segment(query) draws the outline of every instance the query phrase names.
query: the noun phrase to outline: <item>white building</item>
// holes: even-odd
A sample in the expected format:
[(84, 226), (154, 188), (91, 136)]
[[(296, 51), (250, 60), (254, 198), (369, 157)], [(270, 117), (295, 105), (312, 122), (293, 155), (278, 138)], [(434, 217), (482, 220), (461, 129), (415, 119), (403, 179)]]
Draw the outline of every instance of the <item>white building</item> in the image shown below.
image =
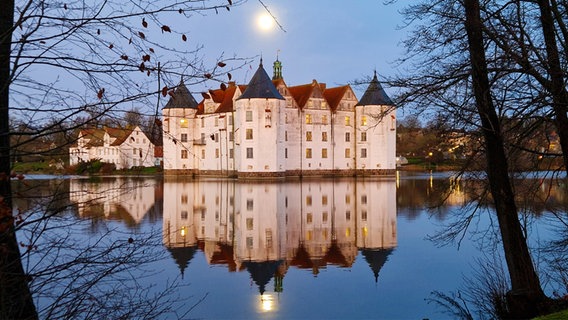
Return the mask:
[(75, 165), (82, 162), (98, 159), (102, 162), (115, 164), (117, 169), (127, 169), (132, 167), (141, 166), (150, 167), (155, 165), (154, 149), (154, 145), (138, 126), (133, 129), (121, 129), (105, 127), (101, 129), (85, 129), (80, 131), (78, 137), (77, 144), (69, 149), (70, 157), (70, 165)]
[(261, 64), (247, 86), (230, 83), (227, 88), (209, 91), (202, 102), (198, 104), (182, 81), (163, 110), (164, 149), (164, 172), (203, 175), (260, 177), (265, 176), (342, 175), (376, 175), (393, 174), (396, 168), (396, 157), (395, 153), (396, 129), (395, 107), (377, 80), (376, 73), (360, 102), (349, 85), (331, 88), (314, 80), (310, 84), (288, 87), (282, 77), (281, 63), (277, 60), (274, 64), (274, 75), (271, 80)]

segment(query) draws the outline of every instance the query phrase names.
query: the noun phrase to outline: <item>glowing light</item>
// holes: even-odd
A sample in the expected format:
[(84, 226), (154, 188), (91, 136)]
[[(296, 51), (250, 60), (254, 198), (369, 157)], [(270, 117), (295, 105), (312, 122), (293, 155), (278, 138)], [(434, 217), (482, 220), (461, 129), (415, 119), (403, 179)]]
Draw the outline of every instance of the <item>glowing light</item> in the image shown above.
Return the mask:
[(273, 311), (275, 306), (274, 304), (274, 300), (271, 294), (265, 294), (261, 296), (261, 307), (262, 311), (267, 312)]
[(185, 237), (186, 233), (185, 227), (186, 226), (182, 227), (180, 233), (182, 237)]
[(268, 31), (272, 29), (274, 24), (274, 20), (270, 15), (266, 14), (261, 14), (257, 19), (257, 24), (259, 28), (263, 31)]

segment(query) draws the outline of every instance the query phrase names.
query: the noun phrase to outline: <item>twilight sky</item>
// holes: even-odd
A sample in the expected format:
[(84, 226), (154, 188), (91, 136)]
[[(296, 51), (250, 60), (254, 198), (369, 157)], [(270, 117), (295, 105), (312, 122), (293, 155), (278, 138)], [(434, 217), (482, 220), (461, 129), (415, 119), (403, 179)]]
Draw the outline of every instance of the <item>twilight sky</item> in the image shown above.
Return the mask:
[[(271, 77), (273, 63), (279, 49), (279, 60), (283, 63), (283, 78), (289, 86), (309, 83), (314, 79), (325, 83), (330, 87), (344, 85), (352, 81), (372, 75), (375, 68), (379, 75), (391, 75), (395, 73), (395, 67), (393, 63), (403, 52), (399, 45), (404, 38), (407, 30), (397, 30), (402, 23), (402, 17), (398, 11), (407, 1), (402, 1), (396, 5), (384, 5), (382, 0), (358, 0), (354, 1), (336, 0), (321, 1), (307, 0), (288, 0), (284, 1), (268, 0), (263, 1), (285, 29), (285, 33), (275, 25), (271, 30), (264, 31), (257, 25), (257, 16), (267, 12), (258, 0), (250, 0), (243, 5), (232, 7), (230, 12), (220, 10), (218, 15), (195, 16), (190, 19), (190, 39), (205, 46), (203, 53), (206, 62), (211, 58), (211, 65), (222, 52), (225, 57), (252, 57), (262, 55), (265, 69)], [(233, 73), (233, 79), (240, 84), (246, 84), (258, 66), (258, 58), (248, 67)], [(354, 88), (359, 99), (364, 89)], [(189, 89), (193, 92), (203, 91), (204, 87)], [(217, 88), (218, 84), (208, 82), (209, 88)]]

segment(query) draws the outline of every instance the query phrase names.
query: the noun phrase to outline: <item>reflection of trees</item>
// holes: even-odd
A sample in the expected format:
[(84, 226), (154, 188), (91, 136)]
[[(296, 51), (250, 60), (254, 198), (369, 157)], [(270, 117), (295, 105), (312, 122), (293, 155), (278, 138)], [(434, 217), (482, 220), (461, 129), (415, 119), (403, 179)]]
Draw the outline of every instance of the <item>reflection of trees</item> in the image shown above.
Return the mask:
[[(160, 231), (132, 229), (128, 226), (139, 225), (136, 214), (132, 216), (127, 203), (115, 204), (99, 201), (103, 198), (109, 200), (108, 193), (119, 196), (115, 198), (119, 201), (125, 199), (119, 189), (129, 194), (131, 199), (147, 186), (135, 182), (135, 190), (127, 188), (123, 181), (117, 184), (117, 178), (108, 181), (82, 182), (63, 180), (26, 180), (13, 182), (14, 206), (23, 222), (18, 224), (18, 235), (22, 249), (22, 260), (26, 268), (31, 292), (35, 299), (38, 312), (43, 318), (96, 318), (104, 314), (107, 318), (135, 317), (141, 312), (149, 317), (155, 317), (171, 309), (173, 302), (171, 293), (175, 285), (162, 292), (140, 283), (151, 273), (143, 266), (164, 258)], [(69, 190), (84, 190), (88, 196), (80, 197), (81, 192), (74, 193)], [(97, 221), (97, 230), (92, 230), (93, 220)], [(150, 191), (154, 195), (153, 184)], [(96, 192), (89, 191), (92, 186)], [(144, 205), (140, 204), (142, 213)], [(80, 209), (83, 216), (78, 215)]]

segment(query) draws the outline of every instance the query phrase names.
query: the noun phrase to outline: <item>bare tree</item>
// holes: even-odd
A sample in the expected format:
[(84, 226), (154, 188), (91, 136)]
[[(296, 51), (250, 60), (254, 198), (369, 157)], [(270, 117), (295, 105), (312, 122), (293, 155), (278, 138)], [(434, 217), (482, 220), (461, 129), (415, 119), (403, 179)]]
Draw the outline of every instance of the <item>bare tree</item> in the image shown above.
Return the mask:
[[(29, 276), (23, 268), (16, 232), (30, 223), (51, 219), (54, 214), (24, 215), (29, 221), (19, 223), (13, 215), (11, 182), (12, 160), (18, 158), (17, 150), (27, 150), (24, 145), (96, 122), (105, 117), (121, 118), (133, 101), (149, 107), (144, 114), (157, 116), (161, 98), (169, 95), (182, 77), (188, 85), (210, 80), (221, 82), (220, 77), (243, 65), (245, 61), (234, 57), (226, 58), (221, 54), (214, 65), (206, 66), (199, 54), (200, 44), (191, 43), (189, 30), (184, 30), (184, 20), (196, 14), (223, 13), (244, 2), (227, 0), (139, 1), (134, 2), (110, 0), (88, 2), (80, 1), (57, 2), (40, 0), (3, 1), (0, 16), (0, 248), (0, 317), (10, 319), (32, 319), (38, 316), (28, 286)], [(12, 131), (10, 125), (12, 118), (27, 124), (27, 132)], [(62, 145), (55, 143), (37, 153), (62, 150)], [(16, 147), (10, 143), (13, 136), (21, 137)], [(32, 245), (25, 255), (34, 253)], [(41, 227), (35, 237), (43, 234)], [(64, 138), (61, 143), (71, 142)], [(92, 313), (77, 313), (85, 316)]]

